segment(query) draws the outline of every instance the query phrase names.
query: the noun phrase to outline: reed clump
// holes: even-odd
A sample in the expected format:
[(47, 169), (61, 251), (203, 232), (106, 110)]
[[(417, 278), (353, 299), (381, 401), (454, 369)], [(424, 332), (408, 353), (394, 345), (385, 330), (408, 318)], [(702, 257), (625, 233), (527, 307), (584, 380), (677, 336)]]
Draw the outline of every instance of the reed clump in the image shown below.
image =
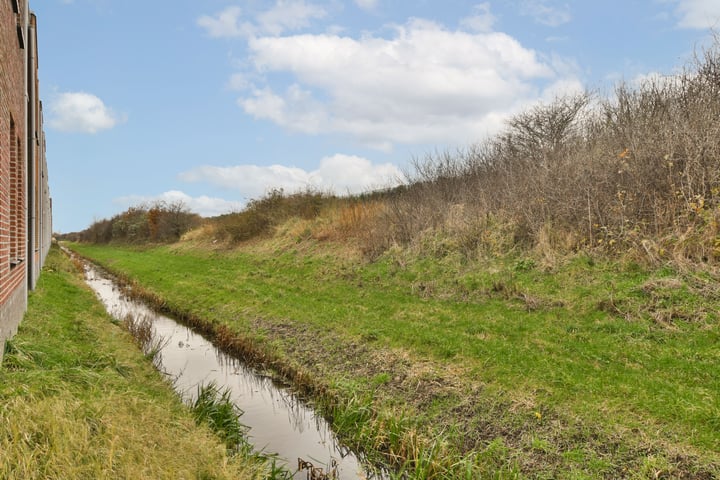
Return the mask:
[(191, 404), (191, 411), (198, 424), (207, 424), (225, 443), (229, 451), (242, 451), (248, 454), (252, 452), (252, 446), (247, 439), (247, 428), (241, 423), (240, 418), (243, 412), (235, 406), (231, 398), (230, 390), (221, 390), (215, 382), (198, 386), (196, 395)]

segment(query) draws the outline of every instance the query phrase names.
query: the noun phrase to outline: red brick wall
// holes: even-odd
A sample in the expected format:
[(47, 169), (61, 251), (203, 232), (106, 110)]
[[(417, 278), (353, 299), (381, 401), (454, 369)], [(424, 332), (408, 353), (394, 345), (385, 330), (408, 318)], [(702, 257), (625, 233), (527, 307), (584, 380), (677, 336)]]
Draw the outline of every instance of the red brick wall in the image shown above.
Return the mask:
[(2, 360), (4, 341), (15, 333), (27, 307), (27, 291), (34, 286), (51, 243), (52, 203), (49, 194), (42, 117), (42, 108), (38, 95), (36, 18), (27, 8), (27, 0), (0, 0), (0, 361)]
[[(25, 236), (26, 229), (25, 198), (26, 193), (24, 155), (26, 141), (25, 84), (25, 53), (18, 35), (18, 26), (24, 26), (25, 20), (26, 0), (0, 0), (0, 309), (3, 309), (11, 296), (17, 296), (17, 289), (26, 289), (25, 262), (16, 263), (18, 259), (25, 258), (26, 243)], [(17, 312), (0, 312), (7, 323), (8, 317), (17, 317)], [(4, 335), (0, 331), (0, 343)], [(0, 328), (7, 327), (0, 324)]]

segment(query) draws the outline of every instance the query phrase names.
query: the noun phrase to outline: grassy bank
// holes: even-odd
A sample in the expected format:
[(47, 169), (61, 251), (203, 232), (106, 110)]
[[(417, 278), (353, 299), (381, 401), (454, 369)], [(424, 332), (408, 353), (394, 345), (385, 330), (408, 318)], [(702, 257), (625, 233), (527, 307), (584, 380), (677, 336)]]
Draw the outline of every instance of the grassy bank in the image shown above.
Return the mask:
[(136, 281), (156, 302), (213, 330), (220, 341), (276, 368), (321, 403), (341, 434), (369, 451), (379, 451), (415, 478), (714, 478), (720, 475), (720, 360), (718, 356), (720, 289), (712, 274), (675, 271), (667, 267), (654, 269), (579, 255), (540, 268), (541, 258), (504, 256), (472, 260), (439, 247), (432, 258), (404, 249), (392, 249), (370, 264), (332, 244), (267, 242), (225, 251), (183, 245), (140, 249), (114, 246), (73, 245), (79, 252)]
[(127, 332), (110, 323), (110, 319), (91, 291), (85, 287), (75, 267), (57, 248), (52, 248), (36, 290), (30, 295), (28, 311), (17, 335), (8, 344), (0, 375), (0, 479), (57, 479), (104, 478), (121, 479), (211, 479), (262, 478), (266, 465), (243, 455), (229, 457), (221, 440), (204, 426), (197, 426), (190, 413), (135, 345)]

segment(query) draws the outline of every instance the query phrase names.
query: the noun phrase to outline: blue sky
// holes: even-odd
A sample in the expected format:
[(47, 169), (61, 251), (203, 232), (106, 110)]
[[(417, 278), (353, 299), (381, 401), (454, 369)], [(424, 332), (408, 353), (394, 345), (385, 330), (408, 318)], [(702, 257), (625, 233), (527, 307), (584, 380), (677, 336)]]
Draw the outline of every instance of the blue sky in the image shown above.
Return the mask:
[(75, 232), (140, 202), (183, 201), (190, 209), (207, 216), (241, 209), (247, 200), (259, 197), (269, 189), (281, 187), (289, 191), (311, 187), (343, 193), (391, 185), (414, 157), (470, 145), (500, 130), (509, 115), (562, 94), (590, 89), (608, 95), (618, 81), (635, 82), (650, 75), (674, 73), (689, 61), (694, 51), (711, 42), (711, 27), (720, 28), (720, 0), (511, 0), (507, 1), (289, 0), (30, 0), (38, 19), (40, 74), (55, 232)]

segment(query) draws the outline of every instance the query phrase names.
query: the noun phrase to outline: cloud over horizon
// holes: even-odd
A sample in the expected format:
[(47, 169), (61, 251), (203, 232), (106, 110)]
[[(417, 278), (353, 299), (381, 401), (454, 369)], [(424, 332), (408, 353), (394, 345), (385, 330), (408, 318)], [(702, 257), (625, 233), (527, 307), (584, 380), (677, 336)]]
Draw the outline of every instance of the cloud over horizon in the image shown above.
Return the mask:
[(115, 198), (113, 203), (123, 208), (144, 204), (150, 204), (158, 202), (175, 203), (181, 202), (193, 212), (205, 217), (214, 216), (241, 210), (244, 206), (244, 202), (230, 201), (215, 197), (211, 197), (203, 195), (198, 197), (193, 197), (179, 190), (170, 190), (154, 196), (131, 195)]
[[(369, 147), (389, 151), (397, 144), (467, 144), (497, 132), (506, 118), (549, 92), (556, 92), (560, 88), (581, 91), (583, 87), (575, 72), (557, 70), (553, 59), (545, 58), (506, 33), (493, 30), (495, 19), (487, 2), (476, 5), (460, 22), (461, 28), (452, 30), (434, 21), (412, 18), (402, 25), (385, 25), (386, 35), (365, 33), (357, 37), (327, 33), (281, 35), (277, 33), (247, 36), (248, 58), (242, 62), (244, 68), (230, 75), (228, 85), (241, 93), (236, 103), (246, 114), (307, 135), (340, 134)], [(552, 9), (539, 1), (529, 1), (524, 5), (543, 21), (556, 24), (570, 20), (564, 10)], [(234, 18), (229, 32), (241, 32), (240, 18)], [(320, 18), (319, 14), (301, 17), (305, 21)], [(292, 2), (278, 2), (276, 8), (285, 5)], [(301, 2), (306, 10), (311, 7)]]
[(276, 165), (263, 166), (248, 164), (223, 167), (206, 165), (195, 168), (180, 174), (179, 178), (186, 182), (205, 182), (222, 188), (241, 192), (248, 199), (257, 198), (272, 189), (281, 188), (290, 193), (311, 188), (323, 191), (330, 191), (341, 195), (346, 193), (355, 194), (378, 188), (383, 188), (397, 185), (402, 174), (396, 166), (390, 163), (376, 164), (365, 158), (352, 155), (335, 154), (321, 159), (318, 168), (310, 171), (301, 168)]
[(55, 130), (72, 133), (87, 133), (94, 134), (102, 130), (110, 129), (125, 120), (116, 114), (97, 96), (86, 92), (63, 92), (52, 99), (49, 108), (49, 116), (48, 125)]
[(678, 26), (682, 28), (695, 29), (716, 29), (720, 28), (720, 2), (717, 0), (670, 0), (677, 4), (676, 13), (679, 18)]

